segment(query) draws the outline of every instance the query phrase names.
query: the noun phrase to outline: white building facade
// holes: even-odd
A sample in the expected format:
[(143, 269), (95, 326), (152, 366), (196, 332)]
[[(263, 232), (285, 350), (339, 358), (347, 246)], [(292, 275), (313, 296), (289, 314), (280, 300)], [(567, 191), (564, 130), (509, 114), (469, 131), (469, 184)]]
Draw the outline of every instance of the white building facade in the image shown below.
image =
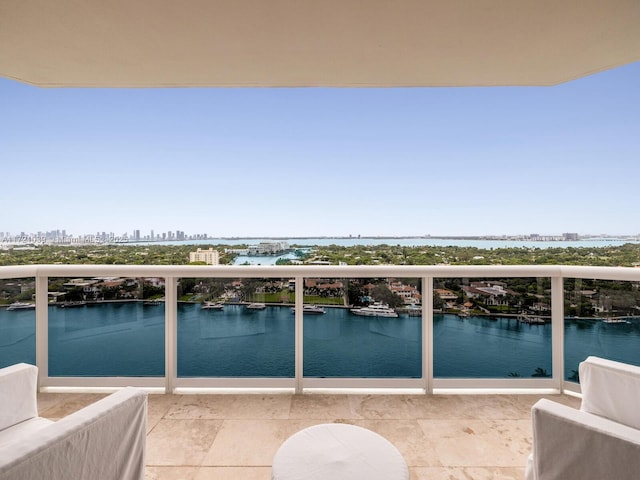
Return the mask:
[(189, 252), (189, 261), (193, 263), (194, 262), (203, 262), (209, 265), (219, 265), (219, 252), (210, 247), (208, 250), (203, 250), (199, 247), (196, 252)]

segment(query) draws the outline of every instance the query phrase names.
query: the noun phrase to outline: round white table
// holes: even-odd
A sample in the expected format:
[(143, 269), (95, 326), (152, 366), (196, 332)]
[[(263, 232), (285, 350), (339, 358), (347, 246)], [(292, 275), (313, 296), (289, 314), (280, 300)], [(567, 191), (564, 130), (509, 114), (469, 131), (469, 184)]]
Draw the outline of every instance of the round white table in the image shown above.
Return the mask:
[(409, 474), (406, 462), (396, 447), (383, 437), (376, 433), (361, 427), (345, 424), (320, 424), (302, 430), (293, 435), (282, 444), (274, 457), (272, 469), (272, 480), (409, 480)]

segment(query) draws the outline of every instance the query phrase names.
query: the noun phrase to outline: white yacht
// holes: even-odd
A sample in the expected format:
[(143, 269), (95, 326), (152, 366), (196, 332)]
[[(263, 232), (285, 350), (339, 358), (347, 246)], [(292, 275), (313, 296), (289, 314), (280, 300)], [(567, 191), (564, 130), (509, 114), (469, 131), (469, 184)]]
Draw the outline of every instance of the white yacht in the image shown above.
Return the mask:
[(35, 303), (19, 302), (14, 302), (7, 307), (7, 311), (12, 310), (33, 309), (35, 309)]
[(376, 302), (364, 307), (354, 308), (350, 310), (353, 314), (361, 316), (368, 316), (391, 317), (398, 317), (398, 315), (388, 304), (384, 304), (380, 302)]
[(251, 303), (247, 305), (246, 308), (250, 310), (262, 310), (266, 308), (266, 305), (263, 303)]
[[(303, 314), (325, 314), (326, 312), (325, 308), (319, 305), (303, 305)], [(295, 307), (291, 307), (291, 313), (294, 314), (295, 312)]]
[(220, 302), (218, 302), (206, 301), (202, 303), (201, 309), (214, 310), (223, 310), (224, 306), (224, 304)]

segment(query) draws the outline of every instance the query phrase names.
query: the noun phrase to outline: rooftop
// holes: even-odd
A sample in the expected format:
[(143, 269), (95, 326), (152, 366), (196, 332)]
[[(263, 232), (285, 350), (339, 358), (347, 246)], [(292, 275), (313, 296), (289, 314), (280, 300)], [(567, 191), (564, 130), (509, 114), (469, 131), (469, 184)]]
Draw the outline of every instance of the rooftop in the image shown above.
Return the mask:
[[(381, 434), (397, 447), (408, 464), (411, 480), (466, 479), (523, 479), (527, 456), (531, 450), (531, 431), (530, 408), (543, 395), (433, 395), (307, 394), (303, 395), (275, 394), (179, 395), (149, 394), (146, 480), (182, 480), (226, 479), (267, 480), (271, 478), (271, 462), (279, 446), (292, 434), (311, 425), (336, 422), (358, 425)], [(101, 398), (103, 394), (83, 393), (40, 393), (38, 400), (40, 415), (52, 419), (59, 419)], [(551, 395), (546, 397), (577, 408), (581, 401), (574, 396)]]

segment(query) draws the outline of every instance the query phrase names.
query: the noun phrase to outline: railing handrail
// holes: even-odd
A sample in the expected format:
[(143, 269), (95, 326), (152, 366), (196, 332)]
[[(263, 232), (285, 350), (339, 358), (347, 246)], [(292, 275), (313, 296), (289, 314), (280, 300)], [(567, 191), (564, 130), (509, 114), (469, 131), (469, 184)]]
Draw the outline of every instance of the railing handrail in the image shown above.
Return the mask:
[[(297, 292), (303, 288), (303, 278), (421, 278), (425, 289), (422, 317), (423, 327), (423, 378), (415, 380), (397, 379), (386, 381), (386, 387), (412, 388), (419, 384), (426, 392), (444, 388), (514, 388), (544, 388), (561, 391), (565, 388), (563, 332), (564, 325), (563, 278), (575, 278), (640, 282), (640, 268), (557, 265), (449, 265), (409, 266), (389, 265), (331, 266), (327, 265), (247, 266), (219, 265), (215, 266), (193, 265), (58, 265), (41, 264), (37, 265), (0, 266), (0, 279), (35, 277), (36, 287), (36, 362), (40, 368), (41, 385), (58, 386), (122, 386), (131, 380), (114, 377), (104, 378), (48, 377), (48, 278), (112, 276), (134, 278), (160, 277), (166, 279), (165, 340), (165, 378), (137, 378), (135, 382), (146, 387), (162, 387), (169, 392), (177, 388), (230, 385), (254, 388), (258, 385), (294, 387), (296, 392), (302, 392), (305, 384), (312, 387), (326, 383), (324, 379), (307, 379), (302, 372), (302, 315), (303, 296), (296, 297), (296, 379), (200, 379), (178, 378), (176, 357), (177, 347), (177, 284), (179, 278), (282, 278), (295, 279)], [(493, 278), (499, 277), (534, 277), (551, 279), (553, 379), (434, 379), (432, 370), (433, 314), (433, 286), (435, 278)], [(334, 379), (333, 384), (366, 387), (380, 387), (376, 379)], [(569, 383), (570, 390), (575, 388)]]
[(341, 278), (352, 277), (356, 278), (369, 277), (437, 277), (444, 278), (467, 277), (561, 277), (612, 280), (640, 281), (640, 268), (622, 267), (604, 267), (553, 265), (443, 265), (428, 266), (408, 265), (362, 265), (332, 266), (302, 265), (290, 266), (265, 265), (251, 266), (217, 265), (213, 266), (193, 265), (102, 265), (92, 264), (70, 265), (57, 265), (42, 264), (18, 266), (0, 266), (0, 278), (16, 278), (42, 276), (51, 277), (112, 275), (138, 277), (214, 277), (224, 278), (259, 277), (283, 278), (288, 277), (334, 277)]

